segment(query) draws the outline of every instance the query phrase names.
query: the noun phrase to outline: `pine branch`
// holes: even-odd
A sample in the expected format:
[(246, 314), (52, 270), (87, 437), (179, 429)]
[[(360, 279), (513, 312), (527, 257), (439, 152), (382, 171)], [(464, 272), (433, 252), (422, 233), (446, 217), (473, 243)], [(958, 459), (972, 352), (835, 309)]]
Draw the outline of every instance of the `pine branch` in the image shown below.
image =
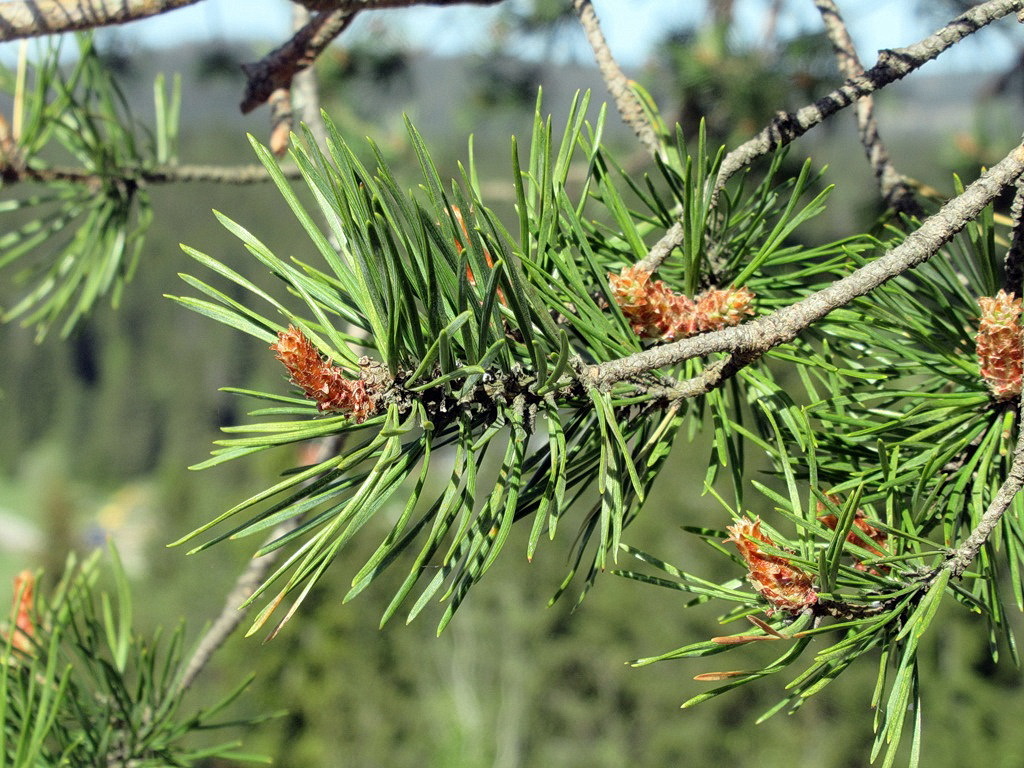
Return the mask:
[[(195, 649), (178, 684), (178, 689), (183, 692), (190, 687), (218, 650), (239, 625), (246, 612), (240, 608), (251, 597), (267, 577), (282, 553), (283, 549), (276, 549), (266, 554), (252, 559), (238, 578), (225, 599), (222, 609)], [(339, 435), (321, 439), (312, 463), (319, 463), (340, 451), (342, 439)], [(266, 538), (265, 545), (280, 539), (296, 529), (304, 520), (303, 515), (296, 515), (279, 523)]]
[(594, 384), (604, 386), (660, 368), (677, 364), (686, 360), (719, 352), (738, 353), (756, 358), (778, 345), (792, 340), (804, 329), (834, 310), (867, 293), (909, 269), (928, 260), (998, 195), (1024, 172), (1024, 146), (1018, 145), (1002, 160), (926, 221), (900, 245), (876, 260), (808, 297), (751, 322), (649, 349), (621, 359), (591, 366), (587, 370), (587, 375)]
[(573, 5), (587, 39), (593, 50), (598, 67), (612, 97), (623, 120), (634, 132), (642, 144), (650, 154), (657, 156), (661, 153), (662, 148), (653, 128), (646, 116), (639, 100), (631, 89), (629, 80), (616, 61), (602, 32), (598, 18), (590, 0), (573, 0)]
[(256, 62), (243, 64), (242, 68), (248, 79), (240, 108), (243, 113), (248, 113), (270, 100), (271, 96), (290, 86), (295, 75), (310, 67), (327, 46), (348, 27), (360, 11), (407, 7), (417, 5), (439, 5), (443, 6), (459, 4), (488, 5), (496, 4), (502, 0), (339, 0), (312, 0), (301, 4), (310, 10), (319, 12), (293, 35), (291, 39)]
[(195, 4), (201, 0), (73, 0), (13, 0), (0, 3), (0, 42), (4, 42), (31, 37), (69, 32), (125, 23), (162, 14), (169, 11)]
[(969, 536), (948, 558), (939, 570), (948, 570), (953, 578), (959, 578), (970, 567), (1021, 489), (1024, 485), (1024, 431), (1018, 423), (1018, 438), (1011, 467), (1004, 481), (976, 526)]
[[(722, 163), (711, 194), (711, 207), (715, 207), (724, 186), (738, 171), (778, 148), (786, 145), (849, 105), (916, 70), (975, 31), (1013, 12), (1024, 13), (1024, 0), (991, 0), (966, 12), (935, 33), (908, 47), (881, 51), (875, 66), (855, 77), (851, 77), (841, 86), (817, 101), (792, 113), (782, 112), (756, 136), (727, 154)], [(639, 264), (647, 271), (655, 271), (670, 252), (682, 243), (684, 232), (682, 222), (677, 222), (668, 229)]]
[(850, 78), (841, 86), (817, 101), (792, 113), (781, 113), (756, 136), (725, 156), (712, 192), (713, 204), (729, 179), (737, 172), (761, 157), (791, 142), (845, 107), (916, 70), (971, 34), (1006, 15), (1024, 10), (1024, 0), (991, 0), (975, 7), (953, 20), (940, 30), (917, 43), (903, 48), (881, 51), (875, 66), (856, 77)]
[[(296, 74), (293, 79), (293, 87), (297, 96), (302, 115), (302, 120), (310, 129), (319, 146), (327, 146), (327, 132), (322, 113), (317, 79), (313, 70), (307, 69)], [(297, 30), (309, 21), (310, 15), (308, 10), (299, 5), (295, 5), (293, 9), (293, 25)]]
[(650, 250), (646, 257), (637, 262), (636, 266), (648, 272), (655, 273), (671, 252), (683, 242), (684, 234), (684, 229), (681, 221), (675, 221), (666, 231)]
[(248, 79), (240, 108), (243, 113), (248, 113), (266, 102), (276, 90), (289, 89), (295, 75), (311, 66), (323, 50), (354, 21), (357, 10), (337, 9), (317, 14), (297, 31), (288, 42), (272, 51), (257, 62), (243, 64), (242, 68)]
[[(123, 183), (144, 186), (148, 184), (181, 183), (215, 183), (235, 185), (243, 185), (269, 182), (271, 178), (263, 166), (254, 164), (241, 166), (177, 165), (160, 166), (134, 171), (125, 168), (114, 174), (99, 174), (78, 168), (35, 168), (10, 165), (0, 166), (0, 178), (6, 184), (25, 183), (52, 183), (65, 182), (95, 187), (115, 179)], [(300, 178), (298, 168), (286, 167), (281, 170), (289, 178)]]
[(310, 10), (320, 12), (338, 10), (352, 13), (364, 10), (370, 11), (375, 10), (403, 8), (422, 5), (437, 6), (468, 5), (494, 5), (504, 1), (502, 0), (293, 0)]
[[(855, 103), (859, 136), (887, 207), (906, 214), (921, 217), (924, 212), (903, 176), (897, 172), (891, 161), (888, 150), (881, 138), (874, 112), (873, 96), (867, 95)], [(828, 36), (833, 45), (840, 73), (846, 78), (855, 78), (865, 73), (844, 20), (834, 0), (813, 0), (821, 15)]]
[[(292, 97), (292, 87), (299, 97), (303, 113), (303, 120), (311, 129), (318, 144), (326, 146), (327, 136), (320, 110), (320, 103), (314, 71), (310, 68), (305, 68), (294, 73), (290, 82), (275, 88), (268, 98), (268, 102), (271, 108), (271, 127), (268, 146), (276, 156), (282, 156), (287, 150), (294, 124), (294, 115)], [(300, 4), (294, 4), (292, 14), (292, 28), (296, 34), (311, 22), (311, 12)]]

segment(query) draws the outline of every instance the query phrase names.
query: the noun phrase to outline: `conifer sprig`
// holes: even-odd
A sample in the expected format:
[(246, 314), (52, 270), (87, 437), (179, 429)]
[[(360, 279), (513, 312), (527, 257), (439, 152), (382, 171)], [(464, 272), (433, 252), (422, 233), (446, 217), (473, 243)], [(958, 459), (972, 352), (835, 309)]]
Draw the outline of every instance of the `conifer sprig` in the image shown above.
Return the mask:
[[(142, 767), (205, 765), (210, 758), (262, 763), (266, 760), (240, 751), (238, 742), (201, 743), (196, 734), (226, 727), (216, 719), (249, 685), (245, 680), (218, 702), (198, 710), (182, 705), (183, 690), (178, 686), (185, 667), (184, 633), (181, 626), (168, 637), (139, 635), (132, 627), (132, 599), (116, 553), (112, 548), (105, 564), (102, 550), (80, 563), (71, 556), (61, 580), (52, 590), (34, 589), (35, 579), (29, 572), (19, 577), (14, 610), (0, 642), (0, 719), (4, 724), (0, 761), (16, 767), (69, 765), (74, 766), (127, 765)], [(115, 589), (108, 593), (102, 579), (112, 575)]]
[[(185, 542), (243, 511), (254, 516), (196, 547), (262, 531), (283, 518), (303, 517), (294, 531), (259, 551), (298, 545), (296, 552), (252, 597), (259, 600), (276, 582), (278, 589), (252, 627), (262, 626), (285, 597), (298, 595), (286, 619), (347, 542), (377, 511), (396, 504), (405, 510), (379, 549), (354, 575), (349, 598), (362, 591), (407, 550), (413, 567), (382, 618), (388, 619), (409, 599), (412, 618), (437, 595), (449, 603), (439, 622), (444, 627), (470, 588), (492, 565), (516, 520), (533, 517), (527, 553), (531, 558), (542, 536), (553, 537), (570, 508), (597, 491), (579, 510), (570, 571), (586, 589), (616, 555), (625, 527), (637, 515), (680, 424), (710, 407), (724, 426), (727, 400), (717, 391), (697, 407), (658, 408), (666, 377), (652, 374), (610, 387), (594, 387), (582, 371), (587, 357), (618, 358), (640, 350), (643, 340), (616, 302), (616, 287), (608, 276), (622, 270), (622, 244), (642, 255), (643, 217), (630, 210), (604, 168), (611, 162), (596, 140), (602, 129), (585, 124), (586, 96), (574, 103), (559, 144), (538, 111), (526, 167), (513, 142), (513, 176), (520, 220), (517, 236), (510, 233), (485, 204), (472, 171), (450, 185), (442, 182), (417, 132), (409, 130), (420, 161), (423, 195), (410, 196), (400, 188), (378, 152), (371, 171), (331, 126), (326, 154), (311, 141), (292, 154), (338, 246), (333, 246), (282, 176), (273, 157), (258, 145), (257, 151), (324, 264), (285, 263), (239, 223), (221, 220), (306, 306), (302, 313), (259, 291), (282, 315), (283, 325), (257, 314), (205, 282), (187, 277), (208, 299), (178, 298), (183, 304), (272, 343), (308, 403), (308, 412), (328, 417), (230, 427), (230, 432), (252, 434), (225, 440), (206, 466), (269, 447), (354, 430), (366, 435), (346, 452), (295, 472), (181, 540)], [(761, 272), (792, 261), (795, 252), (783, 245), (786, 234), (822, 209), (822, 196), (801, 207), (811, 177), (806, 164), (797, 179), (779, 184), (788, 195), (756, 208), (738, 189), (734, 194), (738, 216), (725, 222), (736, 253), (716, 263), (720, 279), (770, 285)], [(700, 334), (741, 321), (753, 311), (751, 289), (739, 284), (729, 289), (706, 288), (693, 302), (692, 317), (673, 320)], [(695, 164), (678, 157), (660, 167), (670, 181), (688, 173), (692, 182), (669, 186), (681, 195), (673, 201), (645, 198), (656, 210), (703, 205), (695, 190)], [(454, 448), (454, 473), (447, 487), (432, 490), (421, 481), (442, 446)], [(574, 156), (594, 172), (577, 199), (570, 197), (566, 180)], [(820, 280), (826, 269), (814, 262), (779, 287)], [(253, 287), (208, 256), (191, 251), (202, 263), (249, 290)], [(828, 263), (845, 251), (842, 244), (813, 249), (810, 261)], [(691, 261), (697, 284), (706, 284), (710, 260), (698, 252)], [(340, 333), (331, 316), (343, 316), (367, 334), (361, 339)], [(499, 471), (488, 481), (476, 471), (493, 454)], [(706, 152), (698, 158), (706, 184), (716, 160)], [(302, 413), (293, 404), (261, 411), (264, 416)], [(377, 363), (358, 362), (357, 344), (377, 357)], [(621, 233), (609, 241), (606, 215)], [(263, 398), (286, 403), (282, 394), (264, 393)], [(667, 373), (696, 373), (696, 364)], [(754, 270), (742, 257), (754, 253)], [(722, 443), (737, 446), (737, 434)]]

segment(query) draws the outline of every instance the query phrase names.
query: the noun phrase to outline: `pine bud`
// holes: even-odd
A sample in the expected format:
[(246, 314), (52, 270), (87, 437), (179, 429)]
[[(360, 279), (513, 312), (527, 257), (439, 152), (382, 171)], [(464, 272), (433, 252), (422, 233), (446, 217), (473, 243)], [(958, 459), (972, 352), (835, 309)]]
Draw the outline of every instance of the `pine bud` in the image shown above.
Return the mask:
[(982, 311), (976, 340), (978, 357), (981, 375), (997, 400), (1006, 400), (1020, 395), (1022, 388), (1022, 359), (1024, 355), (1024, 334), (1019, 322), (1022, 311), (1022, 301), (1001, 289), (995, 297), (980, 297), (978, 301)]
[(811, 576), (791, 563), (788, 558), (763, 552), (758, 541), (778, 549), (772, 540), (760, 530), (761, 520), (741, 517), (735, 525), (727, 527), (730, 537), (726, 540), (735, 544), (748, 567), (748, 579), (757, 591), (775, 608), (794, 613), (799, 613), (817, 602), (818, 596), (813, 588)]
[(674, 292), (661, 280), (651, 280), (651, 273), (634, 265), (623, 270), (620, 275), (609, 275), (609, 283), (615, 300), (636, 334), (642, 338), (669, 341), (685, 338), (700, 333), (738, 324), (744, 316), (754, 314), (750, 305), (755, 295), (747, 288), (711, 289), (697, 297), (696, 302), (685, 296)]
[(755, 294), (746, 287), (736, 288), (731, 287), (727, 289), (711, 289), (700, 295), (696, 302), (697, 323), (699, 332), (717, 330), (731, 326), (738, 325), (743, 319), (745, 315), (753, 315), (754, 311), (751, 305)]
[(297, 327), (289, 326), (288, 330), (279, 332), (278, 339), (270, 348), (287, 369), (292, 382), (302, 389), (306, 397), (316, 401), (319, 411), (340, 411), (350, 414), (357, 423), (364, 421), (374, 412), (376, 405), (363, 380), (346, 379), (341, 369), (324, 360), (309, 339)]

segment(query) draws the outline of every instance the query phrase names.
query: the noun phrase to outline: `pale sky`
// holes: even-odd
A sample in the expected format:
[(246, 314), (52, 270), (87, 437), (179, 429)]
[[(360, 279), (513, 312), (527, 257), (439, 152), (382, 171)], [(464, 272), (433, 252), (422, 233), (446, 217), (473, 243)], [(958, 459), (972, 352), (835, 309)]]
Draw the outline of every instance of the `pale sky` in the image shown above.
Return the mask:
[[(147, 44), (176, 45), (190, 40), (195, 42), (257, 38), (276, 44), (285, 40), (283, 31), (289, 28), (290, 3), (285, 0), (206, 0), (201, 3), (123, 27), (121, 33)], [(376, 23), (385, 23), (412, 47), (445, 55), (486, 51), (488, 22), (498, 13), (498, 8), (467, 5), (443, 8), (426, 7), (365, 13), (343, 37), (364, 34)], [(701, 15), (705, 7), (703, 0), (593, 0), (612, 49), (625, 67), (642, 64), (653, 41), (678, 22)], [(878, 48), (899, 47), (915, 42), (934, 30), (937, 25), (933, 19), (922, 20), (913, 10), (916, 4), (908, 0), (846, 0), (840, 4), (865, 65), (873, 64)], [(929, 66), (930, 73), (1008, 67), (1017, 47), (1024, 45), (1024, 26), (1014, 23), (1010, 17), (974, 35), (975, 42), (955, 47)], [(820, 22), (810, 2), (790, 2), (779, 23), (782, 33), (820, 28)], [(761, 19), (767, 0), (737, 0), (739, 18)]]

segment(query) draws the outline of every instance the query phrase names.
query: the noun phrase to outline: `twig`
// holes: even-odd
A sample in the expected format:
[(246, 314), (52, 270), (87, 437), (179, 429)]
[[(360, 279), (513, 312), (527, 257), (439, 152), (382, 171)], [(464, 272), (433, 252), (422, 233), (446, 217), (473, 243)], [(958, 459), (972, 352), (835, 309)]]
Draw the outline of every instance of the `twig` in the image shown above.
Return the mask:
[(157, 15), (194, 4), (201, 0), (73, 0), (12, 0), (0, 3), (0, 42), (124, 23)]
[(600, 27), (598, 18), (590, 0), (573, 0), (573, 5), (588, 41), (592, 48), (600, 72), (623, 120), (634, 132), (642, 144), (652, 155), (657, 156), (662, 150), (661, 144), (652, 126), (646, 116), (639, 100), (630, 87), (630, 81), (622, 70), (613, 56)]
[(656, 272), (672, 250), (683, 242), (684, 234), (684, 229), (681, 221), (676, 221), (655, 244), (644, 258), (636, 263), (637, 267), (651, 273)]
[[(113, 180), (128, 184), (196, 183), (204, 182), (241, 185), (267, 182), (271, 179), (263, 165), (225, 166), (183, 165), (162, 166), (136, 170), (123, 169), (117, 174), (98, 174), (84, 169), (55, 167), (43, 169), (10, 165), (0, 165), (0, 178), (6, 184), (25, 182), (45, 183), (66, 182), (98, 187)], [(298, 169), (294, 167), (283, 167), (282, 172), (289, 178), (301, 178)]]
[(1014, 199), (1011, 206), (1011, 214), (1012, 226), (1011, 243), (1004, 259), (1004, 277), (1003, 286), (1006, 291), (1020, 297), (1024, 288), (1024, 180), (1018, 178)]
[[(982, 27), (1015, 11), (1019, 13), (1024, 9), (1024, 0), (991, 0), (979, 5), (958, 17), (934, 34), (907, 48), (880, 51), (877, 65), (858, 76), (849, 79), (841, 86), (813, 104), (803, 107), (795, 113), (779, 113), (773, 121), (756, 136), (727, 154), (722, 163), (710, 196), (710, 206), (714, 208), (725, 185), (736, 172), (777, 148), (789, 143), (858, 99), (900, 79)], [(643, 262), (654, 271), (668, 253), (681, 244), (683, 236), (682, 225), (672, 226), (653, 247)]]
[[(230, 591), (219, 614), (201, 639), (189, 661), (185, 671), (178, 684), (178, 690), (183, 692), (189, 688), (209, 662), (213, 655), (223, 644), (240, 623), (245, 613), (239, 607), (252, 595), (265, 578), (277, 560), (280, 550), (276, 550), (261, 557), (251, 560)], [(301, 520), (299, 515), (279, 524), (273, 530), (266, 542), (275, 540), (287, 534), (296, 528)]]
[(290, 88), (293, 78), (300, 72), (308, 68), (331, 42), (348, 27), (360, 11), (407, 7), (418, 5), (431, 5), (444, 6), (458, 4), (491, 5), (502, 0), (304, 0), (300, 4), (311, 10), (319, 11), (287, 42), (256, 62), (243, 64), (242, 68), (248, 80), (240, 108), (243, 113), (248, 113), (266, 102), (274, 92), (282, 88)]
[(713, 206), (726, 182), (738, 171), (760, 157), (791, 142), (832, 115), (853, 103), (858, 99), (906, 76), (977, 30), (1013, 12), (1024, 10), (1024, 0), (989, 0), (964, 13), (935, 33), (908, 47), (881, 51), (875, 66), (856, 77), (850, 78), (841, 86), (813, 104), (805, 106), (795, 113), (781, 113), (755, 137), (727, 154), (722, 163), (711, 196)]
[(969, 186), (963, 194), (946, 203), (939, 212), (929, 218), (901, 244), (877, 259), (827, 287), (797, 302), (751, 322), (648, 349), (620, 359), (587, 367), (586, 374), (594, 385), (604, 386), (650, 371), (677, 364), (689, 359), (721, 352), (757, 356), (778, 345), (794, 339), (802, 330), (834, 310), (867, 293), (907, 270), (929, 259), (1005, 188), (1024, 173), (1024, 146), (1018, 145), (1002, 160)]
[[(213, 656), (239, 624), (245, 613), (239, 608), (255, 591), (264, 580), (282, 552), (280, 548), (261, 557), (251, 560), (230, 591), (220, 612), (197, 646), (178, 685), (178, 690), (182, 692), (188, 689)], [(322, 439), (316, 456), (312, 460), (313, 465), (324, 461), (339, 450), (341, 439), (338, 435)], [(277, 524), (265, 541), (271, 543), (297, 528), (303, 518), (301, 514)]]
[[(897, 172), (891, 161), (888, 151), (880, 136), (874, 112), (873, 96), (867, 95), (855, 103), (859, 136), (887, 207), (901, 213), (919, 217), (923, 216), (924, 212), (903, 176)], [(813, 0), (822, 17), (826, 32), (834, 48), (839, 71), (844, 77), (853, 78), (863, 74), (864, 70), (846, 25), (834, 0)]]
[(283, 156), (287, 151), (293, 126), (293, 114), (291, 90), (287, 85), (274, 89), (267, 101), (271, 109), (270, 118), (271, 127), (268, 142), (268, 146), (273, 154), (278, 157)]
[(669, 386), (648, 387), (647, 394), (662, 399), (668, 403), (700, 396), (721, 387), (741, 370), (761, 357), (763, 352), (736, 352), (728, 355), (724, 358), (708, 365), (701, 373), (689, 379), (673, 383)]
[[(311, 68), (306, 68), (295, 73), (289, 84), (276, 88), (270, 95), (267, 101), (271, 109), (271, 127), (268, 145), (274, 155), (279, 157), (285, 154), (288, 148), (294, 123), (294, 117), (292, 97), (292, 88), (298, 91), (302, 84), (312, 83), (315, 93), (315, 77)], [(302, 30), (311, 21), (311, 13), (309, 9), (299, 4), (292, 4), (292, 32), (296, 33)]]
[(265, 103), (276, 90), (290, 88), (292, 80), (297, 73), (311, 66), (320, 54), (354, 19), (357, 11), (342, 10), (319, 13), (294, 34), (288, 42), (272, 51), (259, 61), (241, 65), (248, 79), (244, 97), (240, 107), (243, 113), (247, 113)]
[(1018, 493), (1024, 485), (1024, 431), (1021, 427), (1018, 410), (1018, 438), (1011, 467), (1006, 478), (975, 528), (969, 536), (947, 559), (942, 567), (950, 572), (952, 577), (957, 578), (963, 574), (976, 558), (982, 547), (987, 541)]

